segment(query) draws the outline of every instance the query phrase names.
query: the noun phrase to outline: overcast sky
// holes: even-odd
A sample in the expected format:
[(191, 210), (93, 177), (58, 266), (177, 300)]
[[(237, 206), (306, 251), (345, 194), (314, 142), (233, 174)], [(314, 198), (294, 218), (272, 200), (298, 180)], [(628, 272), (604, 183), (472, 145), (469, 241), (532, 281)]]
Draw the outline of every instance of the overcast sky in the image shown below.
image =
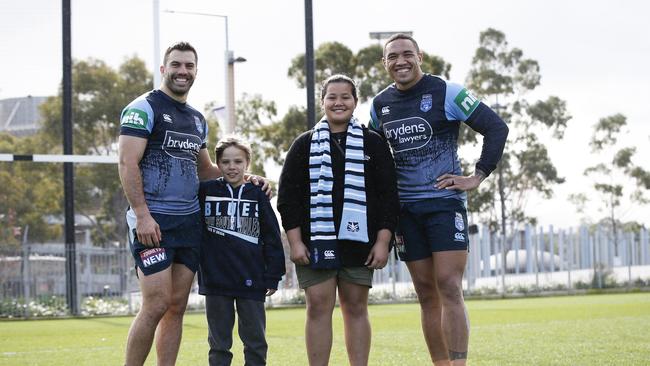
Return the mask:
[[(630, 133), (625, 144), (638, 146), (637, 162), (650, 169), (646, 156), (650, 156), (650, 130), (646, 116), (650, 95), (650, 23), (648, 2), (631, 0), (611, 1), (598, 0), (494, 1), (465, 0), (461, 2), (425, 0), (396, 1), (376, 0), (313, 0), (315, 47), (324, 42), (339, 41), (356, 51), (375, 42), (368, 37), (371, 31), (412, 31), (424, 51), (442, 57), (452, 65), (450, 79), (464, 84), (481, 31), (491, 27), (504, 32), (511, 46), (522, 48), (526, 57), (537, 60), (541, 66), (542, 84), (529, 98), (538, 100), (554, 94), (565, 100), (572, 117), (563, 142), (549, 144), (550, 154), (567, 183), (556, 189), (556, 197), (550, 202), (532, 201), (529, 209), (543, 223), (566, 227), (578, 222), (580, 218), (566, 198), (569, 193), (588, 192), (590, 181), (582, 176), (583, 170), (595, 161), (587, 145), (592, 127), (600, 118), (617, 113), (627, 115)], [(264, 99), (277, 101), (281, 116), (290, 105), (305, 105), (306, 93), (286, 77), (290, 60), (304, 50), (304, 1), (236, 0), (228, 1), (160, 0), (160, 9), (228, 15), (230, 48), (249, 61), (235, 65), (236, 93), (261, 94)], [(61, 3), (56, 0), (0, 0), (0, 71), (0, 99), (30, 95), (43, 96), (56, 94), (61, 78)], [(153, 70), (153, 31), (152, 0), (72, 0), (72, 51), (74, 59), (96, 58), (116, 67), (127, 57), (138, 55)], [(162, 12), (160, 18), (161, 48), (177, 40), (189, 40), (199, 52), (198, 77), (188, 101), (200, 110), (211, 100), (224, 103), (224, 20), (218, 17), (184, 15)], [(623, 220), (635, 220), (650, 224), (649, 210), (629, 207)], [(363, 121), (367, 120), (368, 105), (361, 105), (356, 114)], [(603, 214), (591, 210), (592, 219)], [(277, 179), (275, 171), (268, 175)]]

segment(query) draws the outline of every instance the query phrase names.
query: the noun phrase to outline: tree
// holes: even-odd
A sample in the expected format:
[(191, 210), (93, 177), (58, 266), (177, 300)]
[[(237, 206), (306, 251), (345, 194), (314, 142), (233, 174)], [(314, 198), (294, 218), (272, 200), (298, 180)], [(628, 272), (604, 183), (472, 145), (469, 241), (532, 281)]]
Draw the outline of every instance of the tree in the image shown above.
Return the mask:
[[(535, 89), (540, 83), (541, 78), (539, 65), (537, 61), (525, 58), (522, 49), (509, 47), (504, 33), (491, 28), (480, 33), (479, 44), (472, 61), (472, 67), (467, 79), (467, 86), (483, 99), (492, 101), (492, 106), (510, 126), (510, 135), (501, 161), (496, 172), (497, 177), (488, 181), (480, 187), (478, 193), (469, 202), (471, 212), (479, 213), (481, 220), (490, 224), (494, 231), (498, 225), (504, 232), (507, 220), (513, 226), (520, 222), (536, 222), (535, 218), (526, 214), (526, 206), (531, 194), (536, 193), (545, 198), (550, 198), (553, 193), (553, 185), (564, 183), (564, 178), (560, 177), (548, 154), (546, 142), (552, 139), (562, 139), (566, 125), (570, 118), (566, 109), (566, 103), (558, 97), (552, 96), (531, 104), (525, 98), (526, 93)], [(467, 144), (476, 144), (476, 135), (469, 129), (465, 127), (461, 134), (461, 141)], [(497, 217), (501, 219), (499, 224)]]
[[(46, 222), (46, 216), (59, 214), (62, 200), (62, 170), (60, 164), (47, 164), (24, 162), (2, 162), (0, 166), (0, 199), (3, 203), (0, 207), (0, 221), (2, 229), (0, 233), (0, 243), (6, 248), (17, 249), (22, 240), (22, 235), (28, 232), (30, 239), (42, 241), (61, 234), (60, 228), (50, 227)], [(36, 150), (43, 144), (40, 136), (34, 136), (18, 138), (5, 133), (0, 133), (0, 152), (28, 155), (41, 152)]]
[[(355, 78), (358, 85), (358, 95), (360, 102), (366, 101), (387, 86), (393, 83), (382, 64), (383, 47), (376, 45), (371, 45), (360, 50), (356, 55), (346, 46), (338, 42), (327, 42), (320, 45), (315, 51), (315, 71), (316, 105), (320, 105), (320, 84), (328, 77), (334, 74), (341, 73)], [(298, 135), (306, 130), (307, 113), (306, 108), (292, 105), (281, 120), (275, 120), (275, 104), (271, 108), (269, 102), (263, 102), (259, 96), (251, 98), (245, 95), (238, 105), (238, 120), (245, 121), (249, 131), (244, 133), (257, 138), (255, 146), (260, 148), (257, 152), (255, 161), (259, 161), (259, 157), (270, 158), (279, 165), (284, 164), (284, 153), (288, 151), (293, 141)], [(448, 77), (451, 66), (440, 57), (424, 53), (422, 69), (426, 72), (442, 75)], [(288, 71), (288, 76), (294, 79), (300, 88), (305, 88), (305, 54), (300, 54), (293, 58)], [(317, 120), (322, 116), (322, 112), (317, 108)]]
[(305, 131), (305, 124), (307, 112), (304, 107), (300, 107), (292, 106), (280, 121), (267, 125), (260, 126), (257, 132), (261, 140), (267, 142), (264, 148), (265, 156), (272, 159), (276, 163), (281, 166), (284, 164), (284, 152), (288, 151), (294, 139)]
[(255, 174), (265, 176), (264, 162), (267, 160), (266, 152), (270, 147), (270, 142), (265, 139), (260, 139), (259, 132), (265, 125), (272, 123), (277, 114), (275, 102), (265, 100), (259, 95), (249, 95), (244, 93), (238, 102), (236, 111), (238, 123), (235, 128), (235, 132), (250, 141), (253, 157), (249, 170)]
[[(620, 146), (619, 139), (620, 135), (625, 133), (624, 129), (627, 124), (626, 117), (620, 113), (600, 119), (594, 127), (594, 131), (590, 143), (591, 151), (603, 160), (599, 163), (589, 167), (584, 171), (585, 175), (593, 179), (593, 187), (603, 198), (602, 203), (607, 213), (607, 222), (611, 225), (615, 250), (618, 250), (618, 229), (621, 224), (620, 219), (623, 215), (620, 211), (627, 192), (628, 202), (644, 205), (650, 202), (646, 194), (650, 187), (650, 173), (634, 162), (636, 148), (632, 146)], [(628, 184), (633, 180), (635, 184)]]
[[(93, 155), (117, 155), (117, 141), (120, 125), (120, 111), (132, 100), (150, 89), (152, 79), (143, 60), (133, 57), (125, 60), (116, 71), (102, 61), (93, 59), (78, 61), (73, 64), (73, 131), (74, 153)], [(97, 243), (105, 243), (111, 241), (124, 241), (126, 230), (124, 211), (128, 204), (123, 194), (117, 171), (117, 165), (93, 164), (91, 165), (77, 165), (75, 171), (75, 211), (80, 214), (95, 217), (96, 226), (93, 231), (93, 240)], [(41, 107), (43, 125), (38, 137), (47, 153), (62, 153), (62, 147), (62, 107), (62, 93), (60, 89), (58, 96), (49, 97)], [(63, 212), (60, 206), (57, 213)]]
[[(319, 84), (329, 76), (339, 73), (354, 77), (358, 84), (359, 99), (362, 103), (371, 98), (392, 82), (382, 63), (383, 49), (381, 45), (371, 45), (358, 51), (356, 55), (346, 46), (338, 42), (327, 42), (320, 45), (314, 52), (315, 68), (316, 95), (320, 95)], [(422, 70), (426, 72), (444, 76), (448, 78), (451, 65), (447, 63), (440, 57), (423, 52), (423, 59)], [(306, 77), (304, 72), (305, 58), (304, 53), (293, 58), (287, 75), (294, 79), (300, 88), (305, 88)]]

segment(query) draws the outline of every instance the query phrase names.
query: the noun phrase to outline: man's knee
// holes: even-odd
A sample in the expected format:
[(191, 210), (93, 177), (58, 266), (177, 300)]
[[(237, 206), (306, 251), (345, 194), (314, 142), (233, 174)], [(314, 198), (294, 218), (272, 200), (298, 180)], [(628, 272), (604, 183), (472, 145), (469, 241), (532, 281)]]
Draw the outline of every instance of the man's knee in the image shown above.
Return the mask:
[(173, 315), (182, 316), (185, 312), (187, 306), (188, 298), (184, 293), (182, 294), (173, 294), (170, 298), (168, 307), (167, 312)]
[(462, 283), (460, 279), (455, 276), (447, 276), (449, 277), (439, 278), (438, 283), (438, 287), (442, 301), (448, 304), (458, 304), (462, 303)]
[(140, 311), (140, 315), (145, 317), (154, 322), (158, 322), (165, 314), (169, 308), (169, 303), (164, 301), (148, 301), (144, 300), (142, 304)]
[(161, 291), (147, 291), (146, 294), (143, 294), (142, 305), (142, 310), (145, 310), (149, 314), (155, 317), (161, 317), (170, 308), (172, 301), (171, 295), (166, 292), (168, 291), (159, 290)]
[(412, 279), (419, 303), (424, 304), (432, 304), (437, 302), (437, 290), (432, 278), (430, 279)]

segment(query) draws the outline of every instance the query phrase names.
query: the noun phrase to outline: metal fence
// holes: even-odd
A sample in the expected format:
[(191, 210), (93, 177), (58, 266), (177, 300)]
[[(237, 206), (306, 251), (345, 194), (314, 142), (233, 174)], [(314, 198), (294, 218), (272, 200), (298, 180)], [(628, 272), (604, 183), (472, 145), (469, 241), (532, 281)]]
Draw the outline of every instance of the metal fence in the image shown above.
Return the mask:
[[(63, 242), (29, 243), (25, 241), (19, 249), (10, 249), (0, 244), (0, 316), (23, 317), (50, 315), (63, 315), (67, 313), (65, 297), (66, 293), (66, 257), (65, 246)], [(125, 295), (137, 287), (133, 270), (133, 261), (128, 249), (118, 242), (101, 245), (94, 244), (91, 240), (90, 230), (84, 230), (77, 235), (76, 253), (78, 296), (78, 303), (86, 303), (86, 307), (98, 305), (92, 300), (101, 299), (105, 302), (109, 300), (126, 300)], [(82, 315), (94, 312), (94, 309), (87, 309)]]
[[(585, 227), (557, 230), (552, 227), (546, 228), (528, 226), (504, 240), (484, 227), (470, 237), (470, 248), (463, 286), (467, 293), (486, 293), (527, 292), (549, 290), (572, 290), (577, 288), (602, 287), (639, 284), (647, 286), (650, 282), (650, 245), (647, 230), (619, 233), (615, 241), (611, 231), (603, 227), (592, 229)], [(63, 243), (23, 243), (19, 249), (8, 250), (0, 244), (0, 317), (54, 316), (66, 314), (65, 247)], [(98, 245), (91, 242), (90, 230), (80, 232), (76, 251), (78, 294), (83, 315), (133, 313), (139, 308), (140, 296), (132, 258), (128, 247), (118, 243)], [(375, 272), (371, 299), (388, 301), (415, 297), (407, 267), (391, 255), (389, 265), (383, 270)], [(287, 274), (280, 283), (279, 290), (269, 301), (270, 305), (303, 302), (304, 298), (299, 289), (293, 266), (287, 259)], [(203, 298), (197, 294), (195, 283), (188, 306), (199, 308), (203, 306)]]
[(527, 226), (502, 242), (502, 238), (489, 233), (486, 228), (482, 228), (481, 235), (475, 235), (469, 256), (466, 274), (466, 289), (470, 291), (482, 288), (491, 287), (501, 292), (513, 291), (518, 288), (531, 290), (556, 289), (569, 289), (591, 287), (600, 288), (624, 284), (630, 285), (637, 281), (647, 281), (650, 277), (650, 246), (647, 230), (643, 228), (637, 232), (620, 232), (614, 237), (613, 231), (600, 225), (590, 230), (586, 225), (575, 229), (559, 229)]

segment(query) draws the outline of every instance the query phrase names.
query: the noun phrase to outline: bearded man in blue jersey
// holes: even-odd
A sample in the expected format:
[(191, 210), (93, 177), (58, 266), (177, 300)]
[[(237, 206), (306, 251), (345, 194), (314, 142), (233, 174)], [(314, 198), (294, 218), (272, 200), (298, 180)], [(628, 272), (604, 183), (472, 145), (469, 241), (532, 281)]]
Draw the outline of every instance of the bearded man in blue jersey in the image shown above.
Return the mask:
[[(161, 68), (162, 80), (160, 88), (144, 94), (133, 101), (122, 110), (119, 143), (119, 174), (123, 189), (130, 205), (126, 216), (129, 229), (131, 251), (135, 261), (142, 297), (142, 305), (130, 328), (126, 350), (126, 365), (142, 365), (145, 361), (155, 337), (158, 365), (175, 365), (182, 333), (182, 321), (193, 279), (199, 264), (199, 249), (202, 238), (202, 220), (198, 198), (199, 180), (215, 179), (221, 175), (217, 166), (211, 161), (206, 145), (208, 133), (206, 121), (202, 114), (186, 103), (188, 94), (197, 74), (197, 52), (188, 42), (179, 42), (167, 48)], [(263, 190), (269, 194), (271, 188), (261, 179), (254, 177), (253, 184), (264, 183)]]
[[(462, 279), (469, 249), (466, 206), (466, 191), (474, 189), (494, 170), (502, 155), (509, 128), (493, 111), (460, 85), (446, 81), (439, 77), (423, 73), (421, 66), (423, 55), (414, 39), (406, 34), (395, 34), (385, 42), (382, 62), (394, 82), (375, 97), (372, 102), (370, 127), (384, 136), (389, 143), (395, 159), (401, 208), (399, 225), (396, 234), (397, 251), (401, 260), (405, 261), (411, 275), (421, 308), (422, 329), (432, 361), (437, 365), (465, 365), (468, 351), (469, 323), (462, 290)], [(484, 136), (482, 151), (471, 176), (463, 176), (457, 152), (459, 128), (461, 121)]]

